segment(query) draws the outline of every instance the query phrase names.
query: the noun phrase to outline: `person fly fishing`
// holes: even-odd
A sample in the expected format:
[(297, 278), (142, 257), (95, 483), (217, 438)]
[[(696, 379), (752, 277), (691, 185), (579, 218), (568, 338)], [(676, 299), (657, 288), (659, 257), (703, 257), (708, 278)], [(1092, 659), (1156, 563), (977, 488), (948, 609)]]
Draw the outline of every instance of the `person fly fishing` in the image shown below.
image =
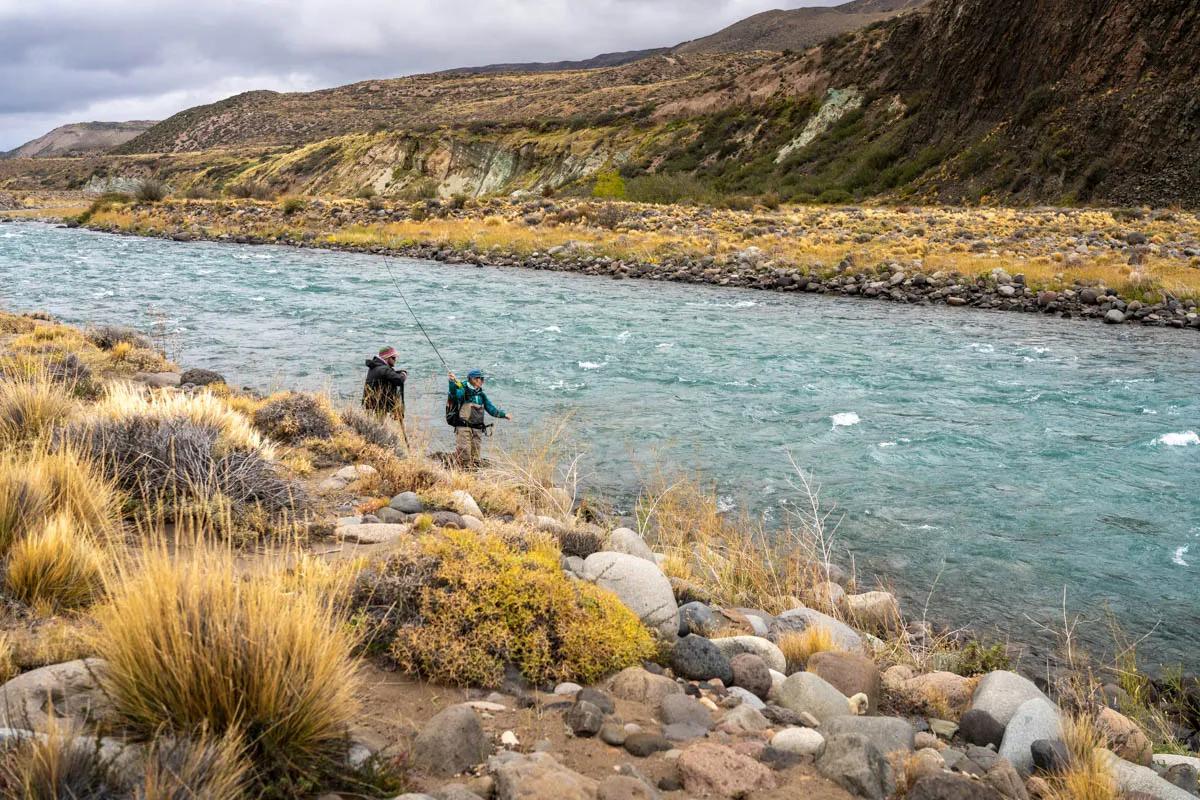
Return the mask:
[(408, 373), (404, 370), (395, 370), (398, 354), (394, 347), (388, 346), (379, 351), (378, 355), (366, 361), (368, 372), (364, 383), (362, 406), (367, 410), (379, 416), (391, 417), (403, 424), (405, 403), (404, 398), (404, 388)]
[(480, 370), (476, 369), (469, 372), (465, 382), (459, 380), (452, 371), (448, 371), (449, 387), (446, 408), (446, 421), (455, 428), (456, 447), (455, 458), (460, 466), (468, 468), (479, 466), (482, 436), (491, 426), (485, 423), (484, 413), (498, 419), (513, 420), (512, 415), (497, 407), (490, 401), (483, 389), (486, 375)]

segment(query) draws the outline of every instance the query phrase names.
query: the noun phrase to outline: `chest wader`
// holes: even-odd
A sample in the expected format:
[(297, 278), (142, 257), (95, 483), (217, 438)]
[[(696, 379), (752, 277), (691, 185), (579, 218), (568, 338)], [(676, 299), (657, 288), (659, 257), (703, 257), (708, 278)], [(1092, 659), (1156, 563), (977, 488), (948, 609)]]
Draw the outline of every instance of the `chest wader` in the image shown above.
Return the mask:
[(459, 423), (456, 427), (456, 456), (459, 463), (464, 466), (474, 466), (479, 465), (482, 436), (487, 427), (484, 422), (484, 409), (482, 405), (464, 402), (459, 409)]

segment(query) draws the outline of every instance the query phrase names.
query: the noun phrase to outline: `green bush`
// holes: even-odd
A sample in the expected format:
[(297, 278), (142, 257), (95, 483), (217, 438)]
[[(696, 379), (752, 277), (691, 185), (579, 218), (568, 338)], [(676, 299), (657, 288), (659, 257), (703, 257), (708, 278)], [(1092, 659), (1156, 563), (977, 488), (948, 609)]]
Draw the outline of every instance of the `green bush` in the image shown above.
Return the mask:
[(166, 183), (160, 180), (152, 178), (148, 178), (140, 181), (137, 185), (134, 194), (136, 199), (140, 202), (158, 202), (166, 198), (169, 192), (169, 188)]
[(625, 180), (616, 169), (609, 169), (598, 172), (596, 175), (592, 193), (593, 197), (603, 199), (620, 200), (626, 198), (626, 187)]
[(636, 616), (608, 591), (566, 578), (560, 566), (561, 553), (549, 538), (520, 539), (470, 531), (446, 530), (427, 535), (412, 549), (392, 557), (377, 570), (368, 570), (360, 577), (356, 597), (374, 620), (391, 656), (403, 669), (441, 683), (483, 686), (499, 686), (510, 663), (535, 684), (569, 680), (589, 683), (653, 655), (653, 638)]
[(648, 174), (632, 178), (625, 182), (626, 191), (625, 196), (630, 201), (658, 204), (697, 203), (708, 203), (716, 199), (711, 189), (698, 179), (693, 176), (685, 174)]
[(307, 204), (304, 199), (297, 197), (287, 197), (282, 200), (280, 204), (280, 209), (285, 216), (290, 216), (305, 209)]

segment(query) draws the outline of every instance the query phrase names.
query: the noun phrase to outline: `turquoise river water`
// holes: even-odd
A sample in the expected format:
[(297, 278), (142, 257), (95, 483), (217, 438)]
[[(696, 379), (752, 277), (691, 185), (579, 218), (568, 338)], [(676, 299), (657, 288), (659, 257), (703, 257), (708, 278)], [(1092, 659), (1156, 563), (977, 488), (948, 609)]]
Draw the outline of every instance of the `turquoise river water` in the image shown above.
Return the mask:
[[(788, 455), (818, 480), (841, 550), (852, 552), (859, 574), (893, 584), (918, 616), (931, 590), (930, 617), (1026, 642), (1042, 640), (1039, 624), (1061, 621), (1064, 594), (1085, 642), (1102, 647), (1110, 612), (1133, 637), (1148, 634), (1140, 649), (1145, 660), (1200, 668), (1200, 436), (1200, 337), (1188, 332), (1108, 326), (1038, 316), (647, 282), (393, 259), (389, 262), (427, 328), (460, 374), (478, 364), (492, 375), (489, 394), (525, 428), (571, 413), (572, 441), (582, 449), (587, 486), (627, 504), (652, 465), (685, 465), (715, 482), (724, 503), (780, 523), (799, 500)], [(168, 328), (182, 364), (212, 368), (255, 388), (326, 388), (350, 398), (357, 394), (365, 357), (385, 343), (398, 346), (411, 373), (410, 412), (431, 420), (436, 447), (449, 447), (450, 430), (434, 421), (442, 403), (440, 367), (392, 287), (381, 257), (309, 250), (126, 238), (31, 223), (0, 224), (0, 305), (13, 310), (43, 309), (71, 323), (108, 322)]]

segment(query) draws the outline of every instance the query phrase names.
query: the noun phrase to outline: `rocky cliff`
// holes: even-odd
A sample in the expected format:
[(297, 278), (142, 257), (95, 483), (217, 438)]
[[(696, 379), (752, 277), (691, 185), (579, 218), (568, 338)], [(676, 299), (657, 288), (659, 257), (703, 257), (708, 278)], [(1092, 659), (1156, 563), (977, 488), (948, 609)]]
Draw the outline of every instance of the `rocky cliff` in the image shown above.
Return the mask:
[(137, 136), (155, 125), (157, 121), (128, 121), (124, 122), (98, 122), (76, 123), (61, 126), (6, 153), (0, 153), (0, 158), (36, 158), (88, 154), (105, 152)]

